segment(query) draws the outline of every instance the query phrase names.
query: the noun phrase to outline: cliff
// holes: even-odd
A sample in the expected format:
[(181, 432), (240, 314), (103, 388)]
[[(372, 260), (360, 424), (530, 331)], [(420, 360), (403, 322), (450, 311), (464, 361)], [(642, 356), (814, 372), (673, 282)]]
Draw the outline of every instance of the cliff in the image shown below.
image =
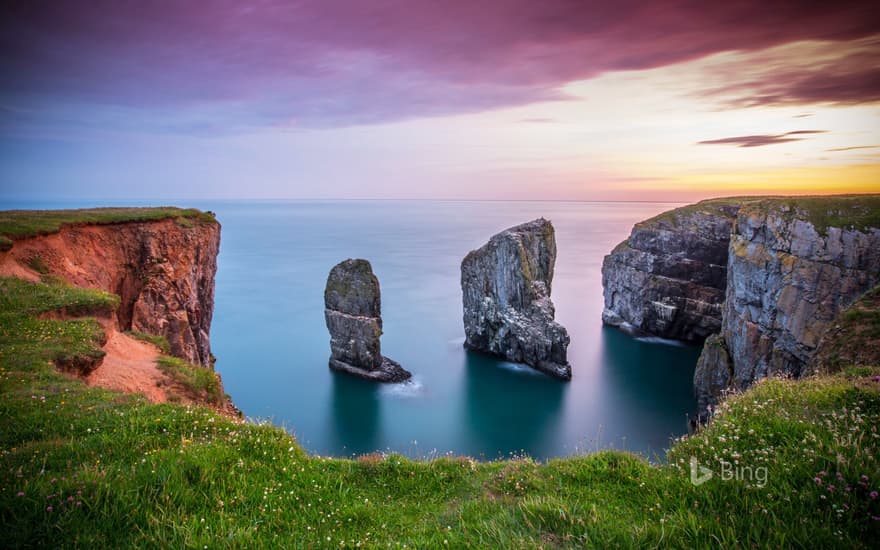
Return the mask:
[(34, 217), (39, 220), (40, 213), (8, 212), (0, 214), (0, 231), (8, 240), (7, 250), (0, 252), (0, 273), (34, 281), (46, 276), (58, 277), (75, 286), (99, 289), (119, 295), (120, 303), (114, 315), (119, 331), (135, 331), (163, 337), (169, 342), (171, 354), (195, 364), (210, 366), (213, 362), (209, 338), (214, 296), (214, 281), (220, 241), (220, 224), (210, 216), (178, 209), (95, 209), (78, 211), (51, 211), (57, 223), (32, 226)]
[(721, 199), (702, 202), (670, 211), (635, 225), (629, 237), (604, 258), (602, 269), (604, 300), (603, 322), (635, 335), (652, 335), (691, 342), (701, 342), (708, 336), (720, 330), (727, 271), (729, 237), (741, 201)]
[(743, 390), (758, 379), (779, 374), (799, 377), (813, 370), (809, 366), (823, 336), (835, 323), (837, 316), (880, 280), (880, 196), (739, 198), (712, 200), (673, 210), (636, 225), (627, 241), (620, 244), (602, 263), (605, 298), (604, 322), (632, 332), (696, 342), (706, 339), (695, 373), (694, 386), (701, 412), (715, 403), (726, 389)]
[(514, 362), (524, 363), (552, 376), (567, 380), (571, 378), (571, 368), (567, 360), (568, 333), (555, 319), (555, 310), (550, 297), (556, 254), (555, 232), (551, 223), (543, 218), (504, 230), (492, 237), (486, 245), (469, 253), (461, 263), (461, 281), (463, 296), (463, 317), (467, 348), (492, 354)]
[(172, 208), (110, 208), (85, 210), (0, 212), (0, 276), (36, 283), (28, 292), (38, 296), (66, 295), (77, 290), (103, 292), (106, 298), (86, 307), (34, 310), (41, 318), (98, 322), (90, 328), (95, 346), (76, 353), (61, 352), (51, 358), (57, 367), (95, 385), (145, 395), (150, 401), (205, 403), (229, 415), (238, 413), (223, 391), (221, 379), (214, 371), (209, 338), (214, 296), (214, 282), (221, 227), (210, 213)]
[(707, 346), (699, 360), (695, 376), (695, 389), (701, 409), (717, 402), (721, 388), (745, 389), (757, 379), (779, 374), (798, 377), (804, 374), (822, 338), (841, 312), (880, 281), (880, 196), (853, 196), (818, 198), (779, 198), (748, 202), (739, 210), (728, 250), (728, 273), (721, 330), (711, 349)]

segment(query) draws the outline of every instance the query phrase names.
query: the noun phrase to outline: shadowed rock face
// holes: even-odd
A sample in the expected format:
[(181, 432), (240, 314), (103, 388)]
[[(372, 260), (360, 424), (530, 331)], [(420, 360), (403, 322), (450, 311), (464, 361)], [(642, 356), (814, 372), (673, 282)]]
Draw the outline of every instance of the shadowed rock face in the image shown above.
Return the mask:
[(566, 356), (569, 337), (564, 327), (554, 321), (555, 310), (550, 297), (556, 254), (555, 232), (551, 223), (542, 218), (506, 230), (492, 237), (486, 245), (469, 253), (462, 262), (463, 316), (467, 348), (496, 355), (510, 361), (527, 364), (549, 375), (567, 380), (571, 378), (571, 369)]
[(325, 290), (325, 320), (331, 336), (331, 354), (329, 366), (334, 369), (372, 380), (387, 382), (401, 382), (412, 375), (395, 362), (381, 355), (380, 340), (382, 331), (380, 287), (369, 262), (361, 259), (348, 259), (331, 268)]
[(603, 322), (635, 335), (645, 334), (697, 343), (720, 330), (725, 289), (729, 238), (740, 202), (728, 200), (712, 200), (670, 211), (635, 225), (628, 239), (617, 246), (604, 260), (602, 270), (604, 301)]

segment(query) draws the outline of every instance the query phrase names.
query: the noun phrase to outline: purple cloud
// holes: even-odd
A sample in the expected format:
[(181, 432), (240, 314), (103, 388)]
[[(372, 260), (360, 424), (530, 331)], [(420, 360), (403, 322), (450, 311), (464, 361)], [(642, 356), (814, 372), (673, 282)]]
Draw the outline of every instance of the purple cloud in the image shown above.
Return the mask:
[(826, 149), (827, 152), (840, 152), (858, 150), (871, 149), (875, 149), (880, 148), (880, 145), (872, 145), (868, 146), (855, 146)]
[(768, 134), (740, 136), (709, 140), (699, 141), (697, 145), (705, 145), (709, 144), (716, 145), (733, 145), (746, 148), (764, 146), (804, 140), (804, 138), (794, 137), (789, 136), (807, 135), (825, 133), (825, 130), (799, 130), (780, 134), (772, 135)]
[[(793, 0), (769, 3), (755, 0), (718, 3), (696, 1), (634, 2), (501, 0), (433, 2), (390, 0), (370, 2), (315, 1), (246, 3), (234, 0), (196, 2), (99, 0), (92, 2), (6, 2), (0, 10), (0, 99), (10, 105), (78, 102), (126, 107), (170, 109), (211, 106), (240, 124), (316, 127), (339, 126), (476, 111), (564, 97), (558, 90), (562, 84), (616, 70), (653, 68), (729, 50), (757, 50), (799, 39), (849, 40), (874, 34), (880, 26), (880, 7), (856, 1), (807, 5)], [(757, 102), (859, 101), (878, 97), (877, 71), (863, 67), (862, 72), (842, 71), (836, 80), (823, 80), (821, 74), (801, 76), (782, 86), (756, 84), (748, 93)]]

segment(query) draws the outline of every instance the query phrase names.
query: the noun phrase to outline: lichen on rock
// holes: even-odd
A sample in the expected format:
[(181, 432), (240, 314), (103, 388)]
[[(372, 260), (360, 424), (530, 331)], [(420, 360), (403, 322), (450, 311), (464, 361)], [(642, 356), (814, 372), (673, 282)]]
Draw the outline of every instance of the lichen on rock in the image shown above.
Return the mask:
[(550, 295), (556, 256), (555, 232), (551, 222), (542, 218), (510, 228), (495, 235), (482, 247), (469, 253), (461, 263), (461, 282), (463, 294), (463, 315), (466, 348), (495, 355), (510, 361), (526, 364), (549, 375), (566, 380), (571, 379), (571, 368), (567, 360), (567, 347), (570, 340), (565, 328), (554, 320), (555, 310)]
[(382, 329), (380, 285), (368, 261), (361, 259), (348, 259), (334, 266), (329, 273), (324, 294), (326, 323), (331, 336), (331, 356), (329, 362), (330, 368), (372, 380), (384, 382), (400, 382), (410, 378), (411, 374), (394, 361), (382, 356), (380, 344)]

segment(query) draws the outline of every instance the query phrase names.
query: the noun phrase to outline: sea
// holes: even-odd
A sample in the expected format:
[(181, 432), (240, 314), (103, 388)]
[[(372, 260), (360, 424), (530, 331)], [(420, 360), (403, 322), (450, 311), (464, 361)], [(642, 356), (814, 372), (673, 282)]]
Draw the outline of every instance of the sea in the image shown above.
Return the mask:
[[(674, 203), (622, 202), (334, 200), (320, 201), (4, 201), (0, 202), (0, 208), (64, 208), (115, 205), (171, 204), (214, 211), (222, 227), (211, 343), (227, 393), (248, 418), (283, 426), (311, 453), (324, 456), (350, 456), (374, 452), (391, 452), (424, 459), (453, 454), (484, 460), (526, 455), (538, 460), (589, 453), (611, 448), (636, 452), (653, 461), (661, 461), (673, 438), (686, 434), (697, 409), (691, 383), (699, 348), (661, 340), (634, 338), (602, 324), (601, 261), (637, 222), (679, 205)], [(571, 339), (568, 355), (573, 375), (570, 383), (552, 379), (529, 368), (463, 349), (460, 260), (502, 229), (540, 217), (550, 219), (555, 226), (558, 252), (552, 295), (558, 321), (567, 328)], [(382, 352), (414, 374), (411, 382), (380, 385), (329, 370), (329, 336), (324, 320), (323, 291), (328, 271), (347, 257), (369, 259), (381, 284), (383, 325)]]

